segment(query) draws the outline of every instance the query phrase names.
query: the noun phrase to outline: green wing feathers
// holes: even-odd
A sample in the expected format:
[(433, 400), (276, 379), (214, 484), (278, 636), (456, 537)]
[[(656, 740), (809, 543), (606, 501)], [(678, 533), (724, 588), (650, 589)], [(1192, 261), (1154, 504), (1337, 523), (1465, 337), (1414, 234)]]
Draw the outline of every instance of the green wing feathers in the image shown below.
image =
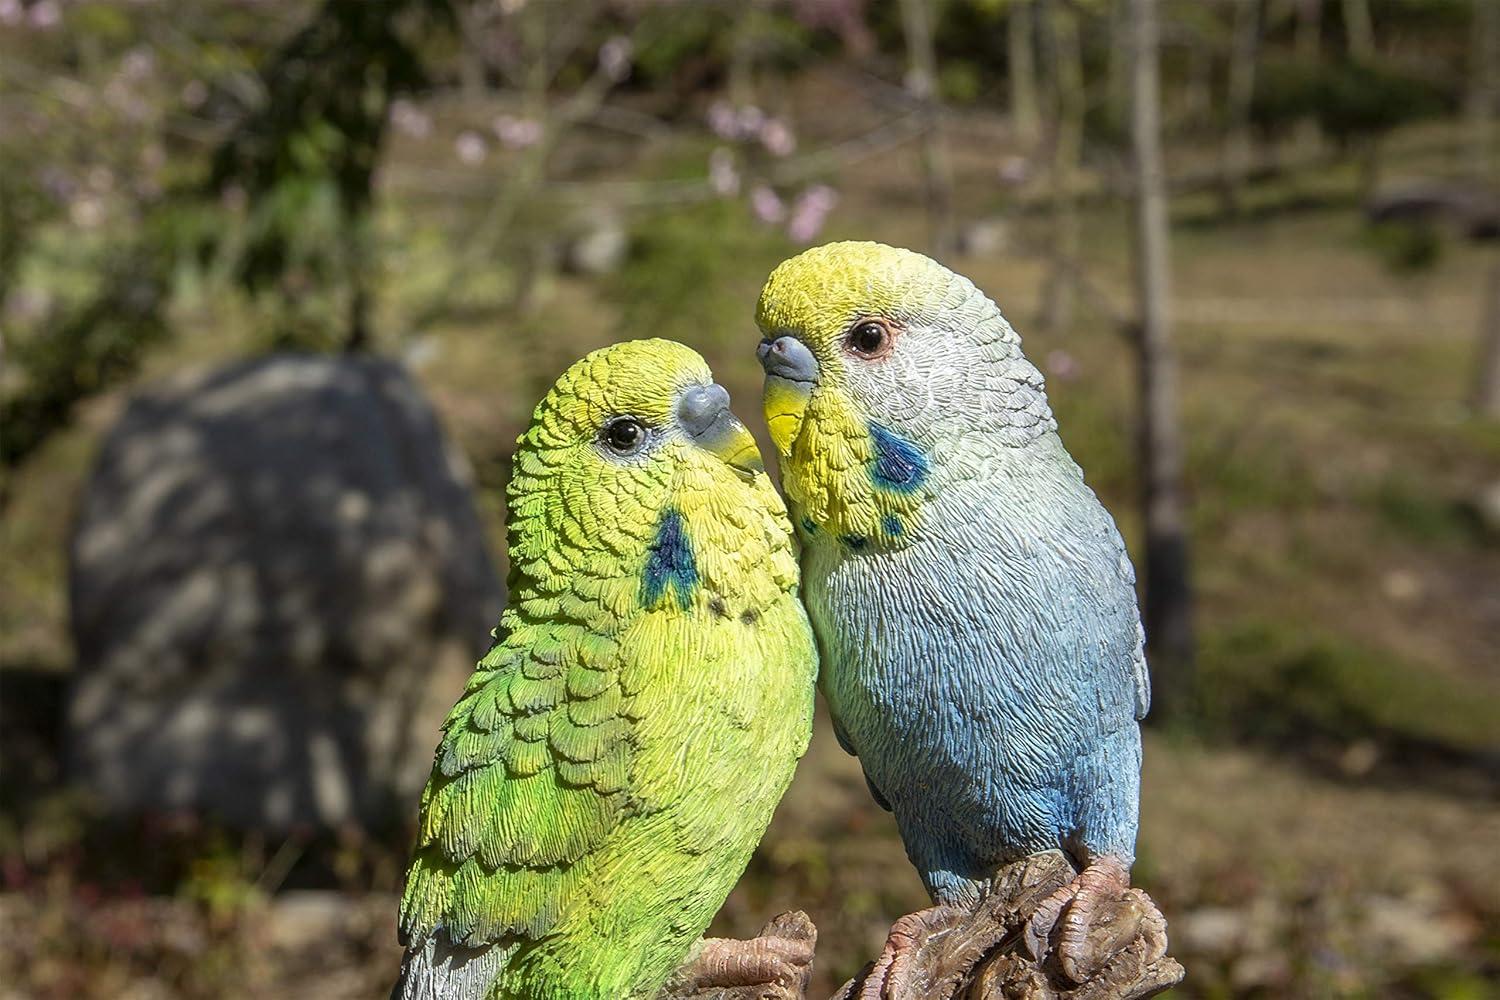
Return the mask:
[(569, 866), (600, 846), (628, 808), (627, 786), (635, 744), (631, 700), (621, 688), (611, 640), (589, 633), (578, 624), (556, 624), (520, 629), (487, 654), (446, 721), (432, 777), (423, 796), (417, 846), (401, 908), (401, 930), (406, 941), (419, 940), (441, 925), (456, 944), (477, 946), (515, 936), (536, 940), (555, 922), (571, 876)]

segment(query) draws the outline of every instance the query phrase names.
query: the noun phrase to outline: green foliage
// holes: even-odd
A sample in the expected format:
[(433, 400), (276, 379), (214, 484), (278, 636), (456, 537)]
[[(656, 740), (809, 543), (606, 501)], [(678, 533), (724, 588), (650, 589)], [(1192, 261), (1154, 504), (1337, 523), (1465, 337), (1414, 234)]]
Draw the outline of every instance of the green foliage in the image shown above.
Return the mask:
[(167, 282), (161, 259), (147, 249), (138, 247), (118, 257), (100, 292), (43, 329), (11, 345), (11, 361), (24, 373), (19, 390), (0, 398), (0, 465), (14, 466), (30, 454), (53, 430), (65, 424), (74, 402), (111, 386), (134, 374), (146, 352), (166, 337), (167, 331), (161, 308)]
[(1283, 131), (1299, 120), (1314, 118), (1327, 135), (1342, 144), (1378, 137), (1404, 124), (1438, 115), (1452, 107), (1453, 95), (1449, 88), (1387, 64), (1370, 65), (1351, 62), (1309, 65), (1298, 60), (1268, 59), (1260, 66), (1251, 107), (1251, 121), (1268, 134)]
[(663, 337), (701, 345), (721, 337), (742, 337), (759, 280), (789, 248), (778, 232), (758, 225), (739, 201), (718, 201), (658, 217), (639, 233), (630, 259), (607, 286), (607, 295), (620, 306), (619, 334), (620, 338)]
[(630, 22), (617, 25), (621, 32), (638, 39), (629, 85), (636, 90), (675, 90), (685, 97), (708, 86), (720, 86), (727, 80), (737, 44), (749, 45), (757, 72), (784, 74), (805, 65), (821, 40), (781, 8), (763, 6), (747, 13), (735, 4), (645, 5)]
[(721, 76), (728, 61), (733, 27), (729, 7), (692, 4), (669, 7), (647, 7), (641, 24), (642, 34), (649, 38), (649, 43), (640, 46), (635, 54), (631, 77), (633, 85), (648, 89), (659, 88), (689, 77), (696, 84), (704, 75)]
[(1203, 724), (1216, 735), (1269, 741), (1291, 747), (1319, 738), (1345, 741), (1370, 737), (1425, 742), (1461, 749), (1483, 748), (1493, 737), (1493, 722), (1500, 705), (1470, 688), (1385, 650), (1311, 626), (1251, 619), (1236, 623), (1205, 638), (1199, 694)]
[(1370, 502), (1385, 526), (1398, 534), (1425, 545), (1464, 545), (1474, 543), (1480, 537), (1481, 529), (1476, 517), (1466, 505), (1442, 494), (1430, 483), (1423, 483), (1407, 474), (1387, 476), (1372, 492)]
[(1427, 33), (1441, 37), (1441, 32), (1466, 31), (1470, 25), (1474, 6), (1490, 0), (1375, 0), (1371, 3), (1372, 19), (1383, 33), (1400, 32), (1404, 35)]
[(1441, 258), (1444, 246), (1442, 236), (1436, 226), (1429, 223), (1390, 222), (1368, 226), (1364, 232), (1363, 240), (1392, 272), (1414, 274), (1432, 270)]
[(1316, 503), (1318, 496), (1313, 474), (1314, 466), (1306, 455), (1285, 447), (1285, 439), (1270, 433), (1249, 433), (1237, 427), (1238, 434), (1199, 438), (1193, 441), (1190, 466), (1193, 471), (1196, 501), (1194, 508), (1195, 521), (1205, 530), (1221, 530), (1246, 512), (1257, 510), (1288, 514)]
[(975, 63), (965, 60), (955, 60), (943, 63), (940, 69), (939, 88), (942, 99), (951, 104), (960, 105), (971, 105), (977, 103), (981, 96), (983, 83), (981, 71)]
[[(273, 345), (327, 347), (336, 338), (355, 346), (365, 342), (363, 228), (373, 195), (372, 178), (386, 130), (390, 104), (398, 95), (415, 90), (426, 81), (417, 45), (422, 36), (453, 21), (449, 0), (395, 0), (379, 5), (350, 0), (326, 0), (317, 13), (260, 71), (267, 97), (215, 152), (210, 180), (212, 191), (236, 193), (252, 206), (251, 224), (239, 245), (234, 277), (251, 293), (272, 292), (287, 309), (273, 324)], [(348, 304), (346, 328), (334, 318), (327, 295)]]
[(1321, 75), (1317, 92), (1316, 116), (1321, 127), (1337, 141), (1347, 142), (1360, 137), (1383, 134), (1403, 124), (1440, 114), (1448, 108), (1449, 96), (1442, 89), (1427, 80), (1384, 65), (1348, 63), (1334, 66)]
[[(937, 15), (934, 27), (934, 46), (942, 54), (941, 65), (959, 63), (970, 67), (976, 76), (976, 88), (998, 86), (1008, 65), (1006, 22), (1008, 14), (1003, 4), (987, 3), (952, 3), (937, 5)], [(892, 20), (892, 47), (895, 52), (903, 52), (905, 43), (901, 34), (898, 4), (890, 4)], [(981, 73), (991, 74), (981, 80)]]

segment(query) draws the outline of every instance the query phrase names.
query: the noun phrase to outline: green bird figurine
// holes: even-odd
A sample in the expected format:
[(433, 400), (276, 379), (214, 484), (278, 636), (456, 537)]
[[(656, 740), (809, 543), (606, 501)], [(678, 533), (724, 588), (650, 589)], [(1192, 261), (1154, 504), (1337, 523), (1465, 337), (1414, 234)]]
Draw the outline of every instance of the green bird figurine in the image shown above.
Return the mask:
[[(520, 440), (508, 493), (509, 599), (491, 648), (447, 719), (422, 801), (418, 837), (401, 904), (399, 929), (407, 951), (393, 997), (404, 1000), (619, 1000), (654, 996), (685, 959), (742, 873), (809, 741), (817, 661), (814, 640), (799, 597), (797, 555), (783, 503), (762, 469), (758, 450), (699, 355), (670, 341), (621, 343), (590, 354), (565, 372), (540, 403)], [(738, 962), (732, 946), (758, 942), (715, 942), (718, 968), (781, 975), (762, 949)]]

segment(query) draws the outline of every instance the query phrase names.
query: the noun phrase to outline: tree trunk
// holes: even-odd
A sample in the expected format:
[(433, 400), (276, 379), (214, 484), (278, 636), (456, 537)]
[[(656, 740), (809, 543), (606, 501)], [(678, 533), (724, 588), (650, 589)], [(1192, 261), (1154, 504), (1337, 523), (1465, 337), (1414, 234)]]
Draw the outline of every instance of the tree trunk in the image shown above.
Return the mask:
[(1489, 249), (1491, 260), (1482, 294), (1483, 301), (1479, 332), (1479, 358), (1474, 403), (1476, 412), (1486, 418), (1500, 420), (1500, 245)]
[(1466, 101), (1469, 145), (1469, 170), (1476, 179), (1487, 181), (1493, 180), (1495, 168), (1496, 115), (1500, 110), (1500, 3), (1495, 0), (1474, 0), (1475, 7), (1471, 41), (1471, 64), (1469, 68), (1469, 90)]
[(1321, 50), (1321, 31), (1323, 8), (1323, 0), (1297, 0), (1294, 44), (1297, 58), (1307, 64), (1316, 64), (1320, 58)]
[(1081, 155), (1085, 102), (1078, 14), (1068, 5), (1052, 0), (1046, 3), (1046, 36), (1051, 75), (1052, 146), (1048, 172), (1051, 213), (1051, 264), (1044, 288), (1039, 326), (1047, 331), (1059, 331), (1071, 324), (1074, 308), (1079, 244), (1076, 183)]
[(346, 352), (355, 353), (367, 351), (371, 346), (370, 312), (371, 306), (369, 279), (369, 227), (367, 217), (357, 220), (345, 220), (340, 237), (343, 244), (342, 264), (345, 269), (348, 286), (348, 300), (346, 306), (346, 328), (342, 347)]
[(1126, 110), (1129, 98), (1130, 67), (1129, 24), (1128, 0), (1109, 0), (1108, 41), (1105, 93), (1106, 120), (1113, 141), (1123, 134)]
[(1039, 126), (1036, 91), (1036, 71), (1034, 54), (1035, 30), (1033, 0), (1013, 0), (1007, 23), (1008, 62), (1011, 118), (1018, 142), (1028, 149), (1036, 142)]
[(1131, 0), (1133, 50), (1131, 124), (1135, 179), (1135, 266), (1139, 314), (1138, 364), (1141, 399), (1140, 443), (1146, 542), (1144, 602), (1146, 629), (1157, 680), (1157, 715), (1166, 717), (1183, 706), (1191, 693), (1194, 650), (1193, 597), (1190, 579), (1188, 526), (1182, 485), (1183, 453), (1177, 402), (1177, 369), (1171, 341), (1169, 309), (1170, 290), (1167, 203), (1160, 133), (1159, 47), (1156, 0)]
[[(1321, 61), (1323, 0), (1298, 0), (1294, 45), (1297, 60), (1310, 71), (1316, 68)], [(1317, 121), (1311, 117), (1307, 117), (1298, 123), (1295, 135), (1295, 144), (1298, 151), (1309, 159), (1316, 156), (1322, 146), (1322, 138)]]
[(1188, 47), (1185, 57), (1186, 67), (1186, 85), (1175, 92), (1183, 118), (1196, 127), (1211, 127), (1214, 110), (1214, 85), (1217, 66), (1212, 49), (1208, 45), (1201, 44)]
[(1260, 0), (1233, 0), (1233, 22), (1226, 99), (1226, 129), (1222, 154), (1223, 159), (1222, 198), (1225, 215), (1239, 215), (1243, 208), (1243, 189), (1251, 166), (1252, 148), (1249, 119), (1254, 92), (1256, 63), (1259, 45)]
[(1342, 0), (1342, 10), (1348, 53), (1355, 62), (1368, 63), (1374, 60), (1375, 54), (1375, 41), (1373, 27), (1368, 0)]
[(487, 60), (484, 48), (484, 40), (488, 27), (488, 13), (472, 3), (456, 5), (455, 13), (460, 29), (458, 61), (459, 67), (460, 89), (466, 101), (477, 103), (483, 99), (487, 86)]
[(755, 100), (754, 67), (761, 27), (761, 0), (748, 0), (740, 6), (732, 32), (727, 73), (727, 90), (730, 102), (737, 107), (752, 105)]
[(929, 227), (929, 245), (934, 256), (945, 256), (954, 247), (954, 229), (951, 200), (951, 175), (945, 139), (942, 129), (942, 110), (937, 89), (937, 62), (933, 43), (931, 0), (901, 0), (900, 6), (908, 58), (907, 89), (918, 103), (925, 125), (922, 137), (922, 160), (925, 201)]

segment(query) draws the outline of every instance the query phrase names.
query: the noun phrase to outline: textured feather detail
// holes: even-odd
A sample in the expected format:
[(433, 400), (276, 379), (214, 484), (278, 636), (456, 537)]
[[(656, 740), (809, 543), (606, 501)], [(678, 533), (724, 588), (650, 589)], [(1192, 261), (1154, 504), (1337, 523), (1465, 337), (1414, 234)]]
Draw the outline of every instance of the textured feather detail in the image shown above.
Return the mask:
[[(1136, 835), (1142, 718), (1150, 695), (1133, 574), (1117, 530), (1057, 437), (1041, 374), (1021, 353), (1020, 339), (993, 302), (966, 279), (920, 254), (872, 243), (837, 243), (807, 251), (779, 265), (762, 290), (756, 318), (765, 336), (794, 336), (812, 354), (818, 372), (789, 428), (784, 406), (768, 394), (767, 412), (778, 419), (783, 481), (793, 514), (805, 528), (804, 593), (826, 660), (821, 678), (841, 744), (858, 755), (874, 795), (893, 809), (910, 856), (937, 900), (972, 902), (995, 867), (1030, 851), (1061, 847), (1081, 862), (1106, 852), (1130, 860)], [(844, 350), (851, 324), (880, 317), (891, 332), (888, 348), (872, 360)]]
[(409, 949), (403, 960), (400, 977), (389, 1000), (486, 1000), (505, 959), (505, 949), (487, 947), (475, 949), (451, 946), (444, 935), (432, 935), (422, 941), (420, 946)]
[[(641, 1000), (654, 994), (706, 926), (743, 869), (808, 741), (816, 663), (811, 632), (798, 597), (796, 557), (784, 507), (764, 474), (750, 479), (672, 429), (679, 394), (709, 378), (701, 359), (677, 345), (655, 341), (609, 347), (570, 368), (539, 406), (517, 452), (509, 496), (510, 597), (496, 639), (445, 722), (422, 808), (399, 921), (408, 952), (395, 997), (503, 1000)], [(623, 461), (609, 457), (599, 429), (622, 413), (650, 428), (650, 448)]]

